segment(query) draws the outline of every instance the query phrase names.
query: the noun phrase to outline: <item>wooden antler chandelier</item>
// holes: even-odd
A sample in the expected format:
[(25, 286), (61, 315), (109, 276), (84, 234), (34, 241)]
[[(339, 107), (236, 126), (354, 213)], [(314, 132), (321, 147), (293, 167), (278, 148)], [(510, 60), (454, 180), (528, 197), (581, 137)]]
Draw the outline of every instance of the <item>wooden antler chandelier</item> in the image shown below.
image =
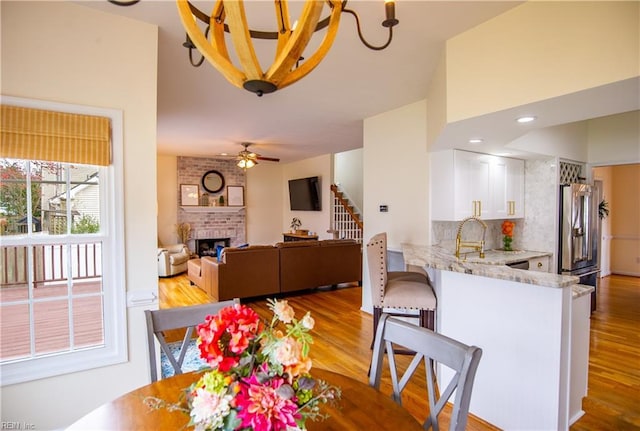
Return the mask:
[[(243, 0), (217, 0), (210, 15), (203, 13), (187, 0), (177, 0), (179, 14), (187, 34), (187, 40), (184, 45), (189, 49), (189, 56), (192, 66), (200, 66), (205, 59), (210, 63), (233, 85), (255, 93), (259, 96), (276, 91), (296, 82), (312, 71), (322, 60), (328, 52), (337, 34), (341, 12), (347, 12), (355, 17), (359, 36), (363, 43), (371, 49), (380, 50), (388, 46), (392, 38), (392, 27), (399, 23), (395, 16), (395, 5), (393, 1), (386, 1), (386, 18), (381, 25), (389, 28), (388, 42), (381, 46), (373, 46), (365, 41), (360, 30), (359, 18), (355, 12), (346, 8), (346, 1), (338, 0), (307, 0), (296, 24), (291, 25), (287, 0), (275, 0), (275, 14), (277, 19), (278, 31), (272, 32), (262, 32), (251, 30), (247, 22)], [(275, 59), (272, 65), (264, 71), (259, 62), (251, 39), (270, 39), (277, 40)], [(316, 51), (306, 59), (302, 55), (315, 31), (327, 28), (324, 38)], [(229, 32), (239, 66), (234, 65), (230, 57), (224, 32)], [(321, 21), (321, 15), (325, 5), (329, 6), (329, 16)], [(197, 62), (193, 60), (193, 49), (198, 50), (203, 57)], [(207, 26), (203, 31), (199, 26), (198, 20)]]

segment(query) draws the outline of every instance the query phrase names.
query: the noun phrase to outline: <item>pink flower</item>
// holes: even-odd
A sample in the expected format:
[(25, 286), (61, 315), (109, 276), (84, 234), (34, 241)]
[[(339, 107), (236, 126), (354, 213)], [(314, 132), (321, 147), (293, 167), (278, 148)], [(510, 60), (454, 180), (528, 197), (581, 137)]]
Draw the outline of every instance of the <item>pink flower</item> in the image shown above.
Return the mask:
[(300, 342), (294, 338), (288, 337), (283, 339), (275, 352), (275, 358), (277, 362), (283, 365), (285, 373), (287, 373), (289, 377), (289, 383), (291, 383), (294, 378), (302, 374), (307, 374), (310, 370), (313, 362), (302, 354), (302, 346)]
[(302, 326), (307, 329), (310, 330), (315, 326), (315, 321), (311, 316), (310, 312), (307, 312), (303, 318), (301, 322)]
[(255, 372), (248, 378), (244, 379), (239, 392), (236, 397), (236, 405), (239, 409), (238, 417), (241, 421), (241, 429), (250, 428), (254, 431), (285, 431), (290, 427), (297, 428), (296, 420), (301, 418), (294, 398), (283, 398), (279, 393), (278, 389), (285, 383), (284, 379), (277, 377), (260, 384)]
[(275, 357), (278, 362), (285, 366), (292, 365), (296, 364), (301, 359), (302, 353), (302, 349), (300, 344), (295, 338), (287, 337), (282, 339), (275, 353)]
[(294, 311), (292, 307), (288, 305), (288, 300), (283, 300), (281, 301), (276, 301), (273, 308), (274, 313), (280, 321), (285, 323), (289, 323), (293, 320), (294, 316)]
[(207, 391), (207, 389), (199, 388), (194, 391), (193, 396), (190, 414), (194, 423), (205, 425), (205, 429), (215, 429), (223, 425), (224, 418), (228, 415), (231, 409), (230, 403), (233, 397), (226, 395), (221, 395)]

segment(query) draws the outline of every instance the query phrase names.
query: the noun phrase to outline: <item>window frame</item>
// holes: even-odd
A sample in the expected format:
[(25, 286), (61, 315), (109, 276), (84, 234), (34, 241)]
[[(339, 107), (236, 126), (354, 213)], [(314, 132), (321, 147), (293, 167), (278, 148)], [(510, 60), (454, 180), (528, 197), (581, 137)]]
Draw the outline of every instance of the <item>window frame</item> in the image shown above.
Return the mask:
[[(112, 164), (100, 168), (100, 175), (105, 177), (100, 180), (101, 234), (82, 234), (103, 238), (103, 259), (102, 263), (104, 346), (90, 348), (7, 362), (0, 364), (0, 386), (15, 384), (122, 363), (128, 361), (127, 340), (127, 319), (125, 271), (124, 200), (123, 112), (119, 110), (5, 96), (0, 96), (0, 103), (30, 108), (107, 117), (111, 123)], [(35, 243), (50, 242), (41, 237), (3, 237), (3, 245), (27, 245)], [(51, 242), (55, 243), (57, 238), (51, 238)]]

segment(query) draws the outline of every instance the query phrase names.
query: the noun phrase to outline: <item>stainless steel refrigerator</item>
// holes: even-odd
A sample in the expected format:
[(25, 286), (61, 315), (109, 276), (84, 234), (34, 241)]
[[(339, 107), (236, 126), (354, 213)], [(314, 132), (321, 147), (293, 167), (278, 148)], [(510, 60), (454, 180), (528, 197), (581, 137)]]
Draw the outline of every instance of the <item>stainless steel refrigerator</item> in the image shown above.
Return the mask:
[(558, 265), (559, 273), (580, 277), (579, 283), (593, 286), (596, 290), (591, 294), (591, 311), (596, 310), (596, 292), (598, 288), (599, 274), (600, 270), (598, 257), (599, 235), (598, 203), (599, 192), (595, 186), (587, 184), (569, 184), (560, 186), (560, 230), (559, 251), (558, 255), (559, 261)]

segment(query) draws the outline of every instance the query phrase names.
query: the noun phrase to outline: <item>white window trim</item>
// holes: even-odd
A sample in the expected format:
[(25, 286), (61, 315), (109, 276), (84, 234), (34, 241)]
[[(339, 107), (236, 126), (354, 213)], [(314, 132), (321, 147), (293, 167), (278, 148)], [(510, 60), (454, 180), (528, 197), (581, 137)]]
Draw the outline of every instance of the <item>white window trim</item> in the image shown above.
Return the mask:
[[(112, 147), (112, 164), (104, 169), (107, 173), (101, 195), (105, 217), (101, 217), (106, 240), (103, 245), (104, 256), (102, 273), (104, 290), (103, 302), (104, 336), (105, 346), (6, 363), (0, 366), (0, 386), (9, 385), (126, 362), (128, 358), (127, 345), (127, 331), (124, 236), (123, 131), (123, 112), (119, 110), (84, 106), (6, 96), (0, 96), (1, 103), (24, 107), (72, 113), (107, 117), (111, 119)], [(2, 243), (9, 245), (16, 240), (5, 237)]]

